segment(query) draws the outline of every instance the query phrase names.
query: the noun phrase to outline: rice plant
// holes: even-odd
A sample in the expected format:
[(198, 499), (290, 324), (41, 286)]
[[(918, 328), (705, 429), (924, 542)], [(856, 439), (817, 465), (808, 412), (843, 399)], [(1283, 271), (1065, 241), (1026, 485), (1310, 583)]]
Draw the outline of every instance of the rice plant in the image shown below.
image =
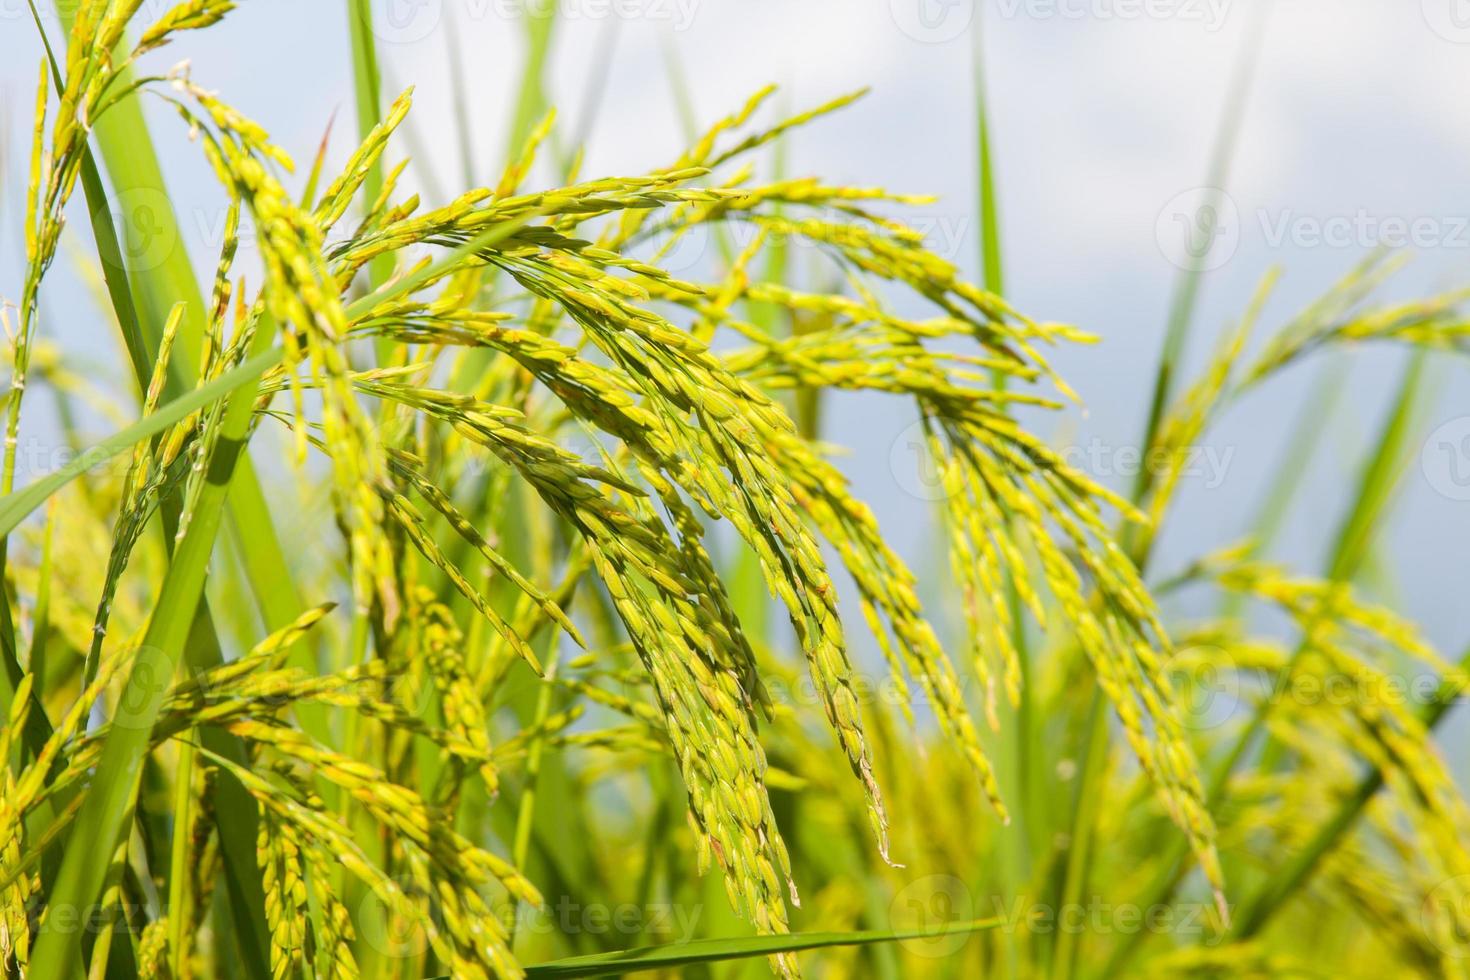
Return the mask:
[[(1154, 538), (1169, 519), (1187, 454), (1223, 411), (1288, 365), (1335, 347), (1368, 342), (1457, 351), (1470, 331), (1458, 293), (1390, 306), (1371, 300), (1395, 260), (1377, 255), (1253, 348), (1273, 282), (1265, 283), (1201, 376), (1175, 384), (1167, 356), (1144, 447), (1159, 462), (1123, 497), (1070, 464), (1039, 429), (1079, 401), (1050, 363), (1057, 348), (1094, 342), (1084, 330), (1026, 315), (1003, 299), (997, 225), (987, 217), (985, 286), (970, 283), (901, 216), (928, 199), (803, 177), (758, 178), (771, 148), (859, 101), (860, 92), (785, 113), (763, 89), (645, 175), (583, 176), (575, 155), (546, 164), (558, 130), (533, 78), (524, 87), (515, 152), (497, 182), (429, 202), (403, 191), (412, 91), (384, 100), (366, 3), (350, 3), (361, 142), (339, 170), (319, 151), (306, 166), (209, 86), (207, 65), (156, 72), (153, 52), (229, 26), (229, 0), (187, 0), (149, 21), (139, 0), (61, 4), (67, 36), (47, 38), (40, 15), (23, 278), (4, 314), (11, 358), (0, 510), (7, 601), (0, 603), (0, 959), (13, 977), (561, 977), (606, 975), (1039, 976), (1463, 973), (1470, 916), (1466, 808), (1432, 736), (1470, 670), (1430, 647), (1412, 624), (1353, 589), (1400, 466), (1408, 409), (1391, 412), (1329, 566), (1321, 575), (1271, 565), (1238, 541), (1162, 577), (1149, 566)], [(867, 391), (914, 413), (939, 479), (944, 546), (965, 635), (951, 636), (819, 433), (822, 397)], [(156, 153), (202, 153), (227, 219), (216, 267), (201, 281), (181, 248), (143, 265), (113, 222), (110, 194), (163, 186)], [(49, 331), (41, 286), (69, 238), (87, 252), (106, 328), (126, 352), (134, 404), (107, 403)], [(22, 486), (17, 447), (38, 391), (111, 412), (118, 432)], [(1165, 622), (1156, 598), (1185, 587), (1234, 596), (1210, 622)], [(1382, 695), (1406, 659), (1439, 679), (1422, 712)], [(711, 274), (672, 274), (666, 257), (690, 238), (719, 244)], [(1202, 725), (1196, 689), (1224, 681), (1233, 693), (1230, 724)], [(1292, 643), (1251, 633), (1250, 605), (1269, 606), (1292, 623)], [(178, 119), (153, 148), (138, 104), (157, 99)], [(785, 248), (812, 243), (821, 271), (792, 269)], [(855, 651), (871, 641), (885, 662), (880, 683)], [(1304, 923), (1334, 938), (1330, 955), (1304, 940)], [(530, 29), (543, 56), (551, 24)]]

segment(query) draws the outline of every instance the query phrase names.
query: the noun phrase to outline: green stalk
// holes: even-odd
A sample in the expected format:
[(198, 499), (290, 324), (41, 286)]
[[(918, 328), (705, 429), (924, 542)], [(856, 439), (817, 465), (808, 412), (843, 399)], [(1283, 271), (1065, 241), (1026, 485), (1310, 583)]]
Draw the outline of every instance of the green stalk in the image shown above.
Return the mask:
[(278, 348), (254, 356), (209, 383), (167, 403), (151, 414), (90, 447), (65, 466), (22, 489), (0, 499), (0, 536), (8, 535), (31, 513), (51, 496), (86, 471), (168, 428), (188, 415), (255, 381), (282, 360), (285, 351)]
[(450, 4), (444, 8), (448, 28), (445, 34), (448, 69), (453, 95), (452, 105), (461, 169), (461, 179), (464, 187), (468, 188), (477, 186), (471, 118), (467, 95), (472, 90), (465, 77), (459, 27), (455, 20), (454, 5)]
[[(369, 0), (347, 0), (349, 16), (349, 27), (355, 87), (355, 103), (360, 138), (365, 138), (381, 121), (381, 77), (373, 34), (372, 8)], [(381, 161), (377, 161), (370, 169), (364, 184), (364, 191), (369, 201), (375, 200), (381, 192), (384, 179)]]
[(1004, 919), (996, 918), (949, 924), (925, 929), (839, 933), (800, 933), (705, 940), (569, 958), (525, 967), (528, 980), (544, 980), (609, 976), (623, 973), (670, 969), (698, 964), (736, 961), (779, 953), (849, 946), (862, 946), (983, 931), (1004, 926)]
[[(1004, 575), (1004, 593), (1012, 624), (1012, 641), (1018, 656), (1021, 674), (1019, 701), (1010, 717), (1013, 745), (1014, 784), (1019, 804), (1014, 810), (1015, 840), (1008, 849), (1011, 862), (1008, 870), (1013, 894), (1024, 895), (1031, 873), (1031, 863), (1044, 847), (1042, 814), (1046, 811), (1040, 801), (1034, 772), (1036, 739), (1032, 658), (1023, 607), (1013, 579), (1007, 571)], [(985, 71), (986, 63), (981, 19), (978, 15), (974, 24), (972, 57), (977, 130), (978, 212), (982, 285), (990, 293), (1005, 295), (1004, 263), (1000, 232), (999, 198), (991, 145), (990, 114)], [(1019, 973), (1019, 949), (1008, 943), (1009, 974)], [(992, 374), (992, 386), (1004, 391), (1008, 378), (998, 371)]]
[(47, 646), (51, 630), (51, 580), (53, 564), (53, 545), (56, 507), (48, 506), (43, 533), (36, 599), (33, 619), (34, 623), (28, 670), (34, 677), (33, 683), (38, 701), (44, 704), (47, 669)]
[(192, 814), (192, 776), (195, 758), (195, 748), (191, 741), (184, 740), (179, 743), (179, 756), (175, 774), (173, 810), (173, 828), (170, 852), (168, 906), (168, 942), (170, 975), (174, 977), (184, 976), (186, 935), (186, 912), (192, 900), (189, 893), (191, 874), (187, 866)]
[[(24, 674), (21, 669), (16, 648), (16, 633), (11, 615), (8, 589), (0, 592), (0, 662), (0, 704), (0, 717), (8, 717)], [(46, 717), (38, 693), (33, 686), (30, 696), (32, 702), (21, 737), (12, 746), (10, 764), (18, 770), (25, 753), (35, 756), (51, 734), (51, 727)], [(0, 541), (0, 554), (3, 554), (4, 543)]]
[[(1105, 779), (1108, 769), (1108, 703), (1100, 687), (1093, 694), (1088, 723), (1089, 734), (1082, 772), (1072, 804), (1076, 818), (1074, 822), (1074, 836), (1068, 848), (1061, 903), (1057, 908), (1058, 912), (1080, 906), (1090, 873), (1093, 845), (1093, 834), (1106, 790)], [(1051, 973), (1054, 978), (1069, 978), (1075, 975), (1081, 937), (1076, 930), (1059, 929)]]
[(1422, 348), (1415, 351), (1405, 368), (1395, 403), (1382, 432), (1377, 450), (1364, 471), (1354, 509), (1341, 524), (1329, 566), (1329, 577), (1336, 581), (1346, 581), (1355, 576), (1367, 556), (1372, 536), (1389, 505), (1404, 464), (1423, 391), (1423, 376), (1429, 353)]
[[(1148, 459), (1155, 444), (1165, 408), (1172, 397), (1175, 377), (1193, 322), (1201, 275), (1197, 269), (1183, 269), (1178, 273), (1141, 445), (1141, 458)], [(1258, 58), (1260, 40), (1271, 6), (1263, 4), (1249, 27), (1228, 90), (1226, 105), (1218, 131), (1205, 184), (1219, 196), (1229, 175)], [(1129, 526), (1122, 537), (1125, 548), (1133, 557), (1141, 575), (1145, 571), (1154, 536), (1135, 526)], [(1089, 849), (1095, 825), (1084, 808), (1078, 807), (1070, 847)], [(1085, 757), (1089, 760), (1106, 754), (1109, 735), (1106, 722), (1092, 725)], [(1143, 466), (1135, 479), (1131, 499), (1136, 504), (1145, 497), (1153, 480), (1152, 467)], [(1072, 889), (1070, 860), (1065, 889)], [(1187, 841), (1175, 834), (1178, 843), (1187, 849)]]
[(988, 102), (984, 70), (982, 33), (977, 19), (974, 32), (974, 79), (977, 116), (977, 151), (979, 174), (979, 197), (981, 240), (982, 284), (987, 290), (999, 294), (1004, 290), (1003, 257), (1000, 244), (998, 199), (991, 151)]
[[(519, 801), (512, 850), (512, 862), (517, 869), (526, 867), (529, 854), (536, 809), (537, 784), (540, 776), (545, 748), (545, 738), (540, 732), (549, 717), (552, 706), (557, 666), (555, 638), (547, 661), (546, 674), (538, 692), (532, 724), (537, 733), (533, 737), (529, 747), (526, 763), (524, 789)], [(512, 919), (509, 942), (513, 945), (519, 914)]]
[(1252, 536), (1258, 549), (1264, 549), (1273, 542), (1283, 523), (1291, 500), (1294, 496), (1314, 451), (1321, 442), (1322, 421), (1332, 417), (1343, 390), (1346, 378), (1345, 362), (1340, 359), (1325, 364), (1298, 416), (1282, 457), (1282, 464), (1277, 467), (1278, 480), (1265, 499), (1255, 522)]
[[(1322, 420), (1331, 418), (1344, 387), (1346, 373), (1344, 360), (1336, 359), (1324, 365), (1305, 401), (1298, 411), (1279, 464), (1274, 470), (1275, 476), (1271, 487), (1263, 499), (1252, 528), (1251, 536), (1256, 555), (1265, 555), (1277, 536), (1321, 438)], [(1244, 605), (1245, 596), (1233, 591), (1222, 601), (1222, 617), (1235, 619)]]
[[(1217, 209), (1229, 177), (1246, 105), (1261, 48), (1261, 38), (1271, 9), (1268, 1), (1260, 5), (1247, 31), (1228, 91), (1226, 107), (1222, 117), (1206, 179), (1207, 203)], [(1200, 269), (1184, 268), (1176, 276), (1162, 351), (1150, 403), (1144, 446), (1146, 459), (1163, 412), (1169, 401), (1176, 371), (1185, 351), (1201, 284), (1202, 273)], [(1139, 481), (1146, 479), (1147, 466), (1140, 469)]]
[[(1334, 582), (1350, 582), (1360, 569), (1367, 555), (1371, 540), (1389, 504), (1402, 468), (1408, 439), (1413, 430), (1416, 405), (1421, 393), (1421, 379), (1428, 354), (1422, 349), (1415, 352), (1405, 370), (1394, 405), (1384, 424), (1375, 451), (1364, 466), (1354, 504), (1341, 522), (1327, 566), (1327, 580)], [(1261, 732), (1275, 702), (1274, 697), (1259, 704), (1249, 725), (1229, 757), (1231, 769)], [(1289, 662), (1280, 683), (1281, 692), (1288, 689), (1297, 666), (1309, 647), (1304, 637)], [(1212, 788), (1212, 796), (1223, 792), (1231, 770), (1222, 765)], [(1269, 743), (1263, 765), (1270, 768), (1274, 762), (1270, 752), (1274, 743)]]
[(513, 159), (527, 139), (536, 120), (547, 111), (548, 105), (544, 78), (556, 21), (554, 4), (532, 4), (527, 6), (525, 15), (526, 57), (518, 89), (518, 96), (505, 154), (507, 160)]
[[(1405, 370), (1396, 404), (1386, 423), (1377, 452), (1365, 468), (1356, 505), (1340, 527), (1327, 576), (1333, 581), (1348, 581), (1359, 571), (1367, 555), (1373, 534), (1387, 508), (1399, 476), (1418, 401), (1427, 352), (1417, 349)], [(1329, 846), (1348, 828), (1382, 784), (1382, 773), (1376, 769), (1360, 785), (1308, 847), (1295, 858), (1284, 874), (1275, 875), (1250, 902), (1231, 934), (1249, 935), (1257, 931), (1276, 908), (1308, 877)], [(1305, 641), (1297, 648), (1281, 682), (1282, 690), (1288, 689), (1295, 667), (1309, 647)], [(1426, 723), (1437, 723), (1449, 706), (1438, 698), (1425, 716)], [(1261, 727), (1275, 699), (1258, 707), (1248, 736)], [(1262, 764), (1269, 769), (1275, 766), (1274, 742), (1269, 744)]]
[(571, 132), (570, 157), (575, 158), (589, 143), (593, 129), (601, 114), (601, 107), (609, 88), (608, 81), (621, 22), (619, 17), (608, 18), (600, 33), (583, 89), (578, 120)]
[[(186, 531), (169, 566), (143, 644), (137, 652), (124, 692), (144, 696), (144, 704), (129, 718), (116, 718), (105, 740), (96, 772), (70, 839), (89, 845), (67, 847), (49, 903), (51, 908), (91, 909), (101, 894), (106, 880), (106, 864), (94, 860), (94, 849), (118, 846), (130, 825), (136, 789), (162, 699), (159, 695), (176, 672), (202, 595), (206, 573), (236, 462), (242, 457), (251, 422), (257, 385), (246, 383), (232, 392), (219, 422), (219, 439), (208, 463), (205, 480)], [(81, 969), (81, 945), (73, 937), (60, 930), (42, 930), (30, 964), (37, 977), (75, 977)], [(250, 345), (251, 364), (279, 355), (270, 347), (275, 331), (268, 323), (261, 323)]]
[[(374, 38), (371, 0), (347, 0), (355, 90), (355, 101), (360, 139), (365, 139), (381, 121), (382, 77)], [(394, 260), (390, 252), (375, 257), (369, 265), (369, 277), (372, 287), (378, 287), (393, 274)], [(372, 164), (363, 186), (366, 202), (377, 201), (384, 185), (384, 174), (381, 157)], [(379, 354), (381, 362), (386, 349), (391, 349), (391, 342), (379, 341)]]

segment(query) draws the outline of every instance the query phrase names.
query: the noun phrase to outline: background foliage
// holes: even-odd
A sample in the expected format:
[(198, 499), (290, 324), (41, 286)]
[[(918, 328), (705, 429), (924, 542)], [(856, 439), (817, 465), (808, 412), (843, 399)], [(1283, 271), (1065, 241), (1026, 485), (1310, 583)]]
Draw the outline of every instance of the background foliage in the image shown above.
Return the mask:
[[(207, 66), (160, 68), (202, 30), (228, 32), (231, 2), (195, 0), (158, 12), (118, 0), (70, 6), (39, 67), (24, 228), (27, 272), (6, 318), (13, 358), (0, 521), (10, 602), (0, 603), (5, 777), (0, 887), (6, 969), (31, 976), (592, 975), (628, 970), (843, 975), (1460, 972), (1470, 914), (1463, 798), (1432, 738), (1465, 677), (1408, 622), (1355, 587), (1394, 498), (1424, 360), (1459, 348), (1466, 328), (1458, 292), (1395, 304), (1372, 299), (1399, 260), (1375, 253), (1296, 317), (1265, 324), (1269, 276), (1198, 375), (1182, 372), (1199, 270), (1182, 273), (1139, 447), (1148, 464), (1122, 496), (1093, 480), (1036, 433), (1047, 416), (1077, 411), (1052, 352), (1095, 339), (1007, 305), (983, 85), (978, 87), (983, 285), (972, 285), (902, 217), (927, 199), (787, 175), (779, 147), (857, 98), (785, 110), (763, 90), (647, 175), (589, 178), (557, 129), (538, 80), (555, 21), (531, 18), (510, 163), (490, 186), (430, 201), (400, 190), (413, 99), (385, 90), (368, 3), (348, 4), (361, 148), (334, 166), (323, 149), (304, 167), (207, 86)], [(1409, 345), (1416, 353), (1319, 573), (1262, 561), (1281, 504), (1266, 508), (1257, 534), (1174, 569), (1153, 569), (1153, 546), (1204, 432), (1283, 368), (1350, 344)], [(958, 630), (925, 614), (920, 586), (821, 441), (824, 407), (842, 392), (877, 392), (916, 409), (949, 571), (936, 605), (957, 608)], [(67, 241), (75, 245), (132, 373), (135, 405), (109, 406), (120, 431), (54, 473), (20, 485), (23, 410), (44, 391), (80, 450), (74, 407), (100, 396), (46, 333), (42, 283)], [(135, 217), (174, 222), (156, 155), (201, 152), (218, 179), (225, 229), (217, 268), (201, 280), (181, 248), (150, 254)], [(1207, 595), (1217, 614), (1166, 622), (1155, 600), (1188, 589)], [(709, 277), (669, 273), (663, 261), (692, 239), (713, 253)], [(153, 146), (140, 99), (163, 99), (182, 123)], [(1289, 501), (1295, 473), (1284, 469), (1268, 500)], [(851, 651), (870, 636), (883, 669)], [(238, 261), (247, 230), (260, 262)], [(1232, 151), (1228, 116), (1216, 168)]]

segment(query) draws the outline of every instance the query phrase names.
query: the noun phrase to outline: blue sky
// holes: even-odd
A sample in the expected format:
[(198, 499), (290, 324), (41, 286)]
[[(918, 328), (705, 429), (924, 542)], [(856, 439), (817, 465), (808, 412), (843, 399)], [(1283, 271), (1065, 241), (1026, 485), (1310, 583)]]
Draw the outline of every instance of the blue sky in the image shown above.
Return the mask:
[[(636, 172), (671, 160), (683, 142), (665, 56), (675, 51), (691, 102), (702, 122), (733, 109), (763, 83), (782, 84), (784, 104), (800, 108), (865, 85), (874, 89), (858, 106), (802, 132), (789, 143), (789, 171), (940, 196), (921, 212), (933, 245), (972, 271), (978, 266), (972, 76), (978, 24), (982, 24), (1010, 301), (1034, 317), (1074, 323), (1101, 336), (1100, 346), (1059, 352), (1055, 362), (1088, 403), (1046, 431), (1111, 482), (1137, 437), (1176, 272), (1178, 209), (1204, 181), (1229, 82), (1264, 0), (660, 0), (552, 0), (562, 14), (548, 79), (565, 132), (588, 133), (587, 174)], [(1470, 9), (1460, 0), (1276, 0), (1259, 36), (1258, 65), (1227, 187), (1225, 254), (1204, 277), (1191, 365), (1198, 365), (1272, 266), (1285, 272), (1262, 327), (1270, 331), (1378, 245), (1411, 238), (1413, 261), (1385, 295), (1402, 297), (1470, 283)], [(185, 38), (158, 57), (160, 67), (189, 57), (196, 78), (260, 121), (300, 160), (308, 160), (334, 111), (333, 161), (345, 157), (354, 125), (344, 4), (319, 0), (246, 0), (223, 28)], [(376, 0), (386, 70), (393, 85), (417, 84), (414, 127), (428, 147), (455, 125), (446, 44), (453, 36), (465, 55), (477, 180), (491, 183), (499, 173), (520, 69), (521, 0)], [(1383, 537), (1377, 585), (1451, 654), (1470, 640), (1470, 605), (1461, 600), (1470, 559), (1470, 504), (1443, 490), (1448, 444), (1408, 459), (1399, 505)], [(1320, 361), (1286, 372), (1239, 405), (1200, 447), (1210, 465), (1189, 481), (1158, 558), (1162, 569), (1237, 538), (1257, 506)], [(1319, 572), (1349, 487), (1403, 367), (1402, 352), (1377, 346), (1344, 355), (1348, 385), (1333, 417), (1319, 420), (1319, 446), (1276, 556), (1305, 572)], [(881, 399), (843, 399), (832, 406), (828, 436), (857, 450), (844, 465), (911, 558), (923, 555), (931, 525), (929, 506), (909, 492), (894, 450), (911, 418)], [(23, 195), (28, 116), (40, 51), (23, 0), (0, 0), (0, 118), (9, 160), (0, 207), (11, 230)], [(151, 116), (193, 248), (207, 257), (221, 212), (208, 177), (175, 121), (161, 109)], [(45, 330), (121, 378), (109, 334), (64, 254), (49, 295)], [(1416, 442), (1470, 414), (1470, 372), (1447, 364), (1437, 375)], [(18, 235), (0, 238), (0, 296), (16, 297), (21, 285)], [(449, 148), (427, 163), (442, 186), (460, 182), (458, 153)], [(610, 51), (612, 67), (601, 85), (591, 67)]]

